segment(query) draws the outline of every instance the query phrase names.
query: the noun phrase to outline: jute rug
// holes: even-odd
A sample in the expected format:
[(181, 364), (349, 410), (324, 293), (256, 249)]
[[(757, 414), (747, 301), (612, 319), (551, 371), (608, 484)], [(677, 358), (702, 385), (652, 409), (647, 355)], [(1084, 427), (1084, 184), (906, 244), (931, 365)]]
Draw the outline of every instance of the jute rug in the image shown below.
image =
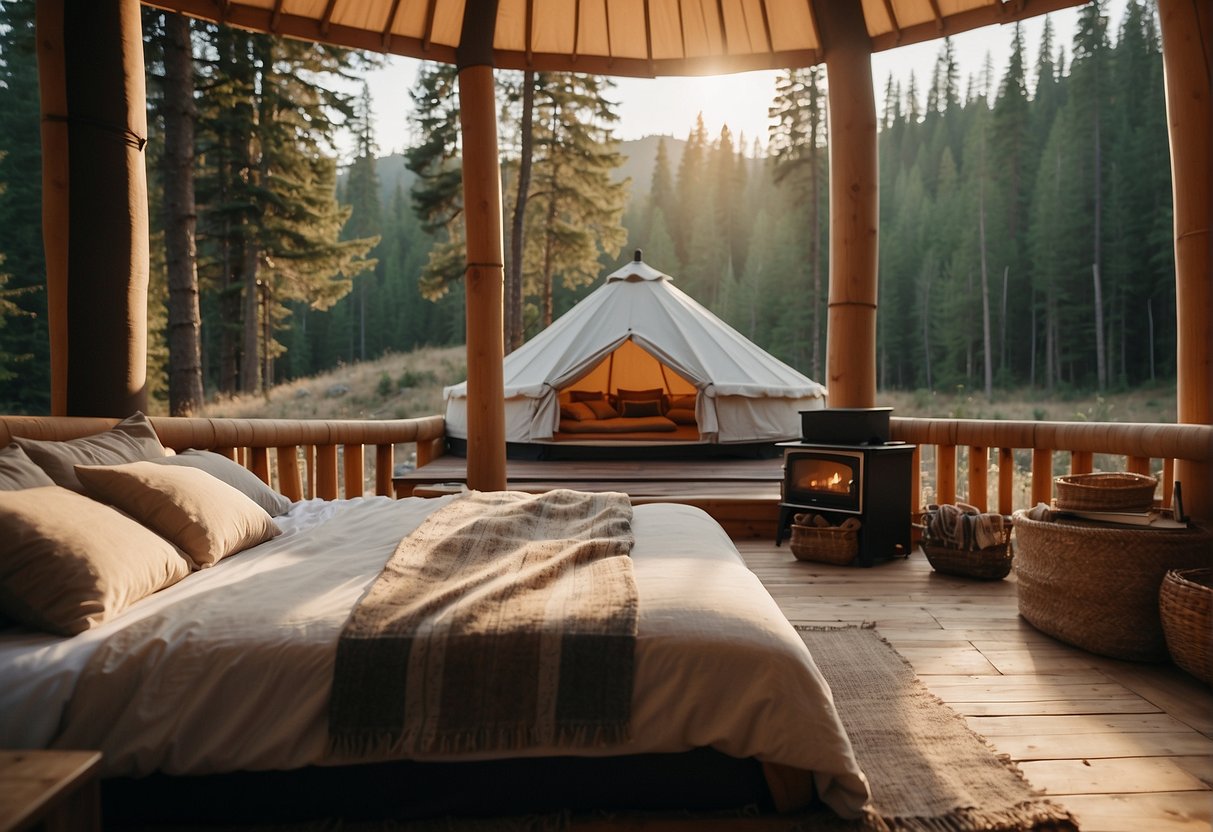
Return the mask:
[[(539, 816), (487, 819), (442, 818), (410, 822), (346, 822), (331, 820), (312, 824), (257, 827), (258, 832), (536, 832), (632, 830), (682, 832), (745, 830), (764, 832), (1076, 832), (1078, 825), (1066, 810), (1039, 796), (1008, 758), (999, 756), (959, 715), (928, 691), (905, 660), (869, 626), (800, 630), (801, 635), (833, 690), (836, 706), (852, 740), (859, 763), (869, 779), (873, 797), (871, 815), (860, 822), (843, 821), (824, 808), (792, 816), (737, 814), (604, 814), (596, 816), (553, 814)], [(206, 827), (175, 826), (192, 832)]]
[(1038, 796), (1008, 757), (998, 755), (957, 713), (933, 695), (914, 673), (908, 662), (871, 628), (798, 629), (833, 691), (840, 717), (849, 734), (859, 762), (869, 780), (877, 822), (873, 827), (912, 832), (964, 832), (971, 830), (1077, 830), (1077, 823), (1068, 811)]

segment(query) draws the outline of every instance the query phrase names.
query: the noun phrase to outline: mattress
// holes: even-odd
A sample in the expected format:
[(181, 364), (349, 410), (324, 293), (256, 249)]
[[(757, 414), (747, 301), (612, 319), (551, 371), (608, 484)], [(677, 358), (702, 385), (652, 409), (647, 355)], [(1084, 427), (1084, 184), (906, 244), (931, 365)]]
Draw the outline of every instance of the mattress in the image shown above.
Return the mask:
[[(13, 630), (0, 637), (0, 748), (100, 748), (105, 776), (194, 775), (340, 764), (328, 751), (326, 718), (337, 638), (351, 609), (369, 587), (399, 542), (430, 512), (454, 498), (393, 500), (379, 497), (342, 501), (303, 501), (276, 519), (285, 533), (140, 601), (115, 619), (70, 639)], [(869, 794), (827, 686), (807, 649), (718, 524), (694, 506), (659, 504), (635, 507), (633, 563), (640, 604), (630, 736), (626, 741), (577, 751), (587, 757), (683, 752), (703, 747), (762, 762), (777, 807), (797, 809), (817, 795), (842, 816), (857, 816)], [(491, 755), (428, 755), (426, 762), (488, 759)], [(511, 753), (515, 757), (550, 757), (555, 750), (538, 746)]]

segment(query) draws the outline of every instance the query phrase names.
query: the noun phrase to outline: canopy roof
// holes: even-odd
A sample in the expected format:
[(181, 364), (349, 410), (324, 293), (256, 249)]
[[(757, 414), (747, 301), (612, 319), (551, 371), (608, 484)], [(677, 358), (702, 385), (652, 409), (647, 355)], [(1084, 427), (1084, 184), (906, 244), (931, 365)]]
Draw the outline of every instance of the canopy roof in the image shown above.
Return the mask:
[[(819, 27), (817, 8), (828, 0), (498, 0), (493, 40), (493, 64), (499, 68), (574, 71), (623, 76), (705, 75), (814, 65), (822, 61), (830, 39)], [(361, 49), (455, 64), (462, 34), (465, 0), (147, 0), (147, 4), (230, 25)], [(1079, 0), (862, 0), (863, 15), (874, 52), (945, 36), (984, 26), (1009, 22), (1084, 3)]]

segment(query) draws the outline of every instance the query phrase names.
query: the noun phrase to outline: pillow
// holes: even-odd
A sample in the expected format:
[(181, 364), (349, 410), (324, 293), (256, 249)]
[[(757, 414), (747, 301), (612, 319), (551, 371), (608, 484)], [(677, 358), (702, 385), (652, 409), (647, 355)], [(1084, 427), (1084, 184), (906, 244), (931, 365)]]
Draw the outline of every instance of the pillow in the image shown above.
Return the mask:
[(71, 440), (59, 441), (14, 437), (14, 442), (24, 450), (32, 460), (46, 472), (55, 484), (83, 493), (84, 488), (73, 469), (76, 464), (92, 464), (111, 465), (165, 456), (166, 451), (144, 413), (138, 412), (103, 433)]
[(657, 388), (642, 390), (632, 390), (621, 388), (617, 390), (618, 399), (622, 402), (627, 400), (640, 401), (654, 400), (660, 401), (664, 394), (662, 388)]
[(268, 486), (257, 476), (243, 466), (219, 454), (210, 451), (190, 449), (174, 455), (152, 460), (155, 464), (196, 468), (205, 472), (236, 489), (249, 498), (273, 517), (290, 510), (291, 501)]
[(684, 408), (677, 408), (671, 407), (665, 415), (669, 419), (677, 424), (686, 425), (694, 425), (697, 423), (694, 409)]
[(76, 472), (90, 495), (117, 507), (182, 549), (196, 567), (210, 567), (224, 558), (276, 536), (280, 531), (265, 510), (235, 488), (196, 468), (158, 464), (147, 460), (114, 466), (77, 466)]
[(617, 390), (618, 402), (629, 401), (657, 401), (660, 405), (658, 415), (663, 415), (668, 408), (668, 398), (665, 394), (662, 388), (656, 388), (641, 390), (633, 390), (622, 388)]
[(191, 564), (168, 541), (110, 507), (56, 485), (0, 493), (0, 613), (35, 628), (70, 637), (113, 618), (135, 602), (188, 576)]
[(560, 407), (561, 417), (578, 421), (585, 421), (592, 420), (596, 418), (593, 410), (584, 402), (574, 402)]
[(639, 418), (646, 417), (661, 416), (661, 402), (657, 400), (637, 401), (624, 399), (620, 401), (621, 411), (620, 415), (625, 418)]
[(620, 415), (606, 400), (589, 400), (584, 403), (592, 412), (595, 419), (607, 419), (616, 418)]
[(606, 395), (601, 391), (595, 391), (573, 390), (570, 393), (570, 397), (573, 402), (586, 402), (596, 400), (604, 400)]
[(12, 444), (0, 450), (0, 490), (17, 490), (55, 485), (54, 481), (16, 444)]

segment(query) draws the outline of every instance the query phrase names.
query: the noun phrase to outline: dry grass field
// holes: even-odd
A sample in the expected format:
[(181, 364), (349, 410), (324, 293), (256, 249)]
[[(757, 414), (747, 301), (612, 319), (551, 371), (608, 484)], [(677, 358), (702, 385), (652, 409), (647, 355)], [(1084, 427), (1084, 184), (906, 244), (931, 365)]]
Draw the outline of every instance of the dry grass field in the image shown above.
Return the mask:
[[(276, 386), (266, 394), (223, 398), (209, 403), (201, 415), (213, 417), (322, 418), (391, 419), (441, 414), (444, 409), (441, 388), (466, 379), (465, 349), (462, 345), (442, 348), (427, 347), (407, 354), (389, 354), (375, 360), (347, 365), (322, 374)], [(881, 391), (877, 403), (893, 407), (896, 416), (1014, 420), (1148, 422), (1176, 422), (1176, 388), (1172, 382), (1126, 392), (1106, 393), (1059, 391), (1052, 394), (1030, 389), (996, 391), (992, 401), (987, 401), (981, 391), (958, 389), (948, 392), (912, 391)]]

